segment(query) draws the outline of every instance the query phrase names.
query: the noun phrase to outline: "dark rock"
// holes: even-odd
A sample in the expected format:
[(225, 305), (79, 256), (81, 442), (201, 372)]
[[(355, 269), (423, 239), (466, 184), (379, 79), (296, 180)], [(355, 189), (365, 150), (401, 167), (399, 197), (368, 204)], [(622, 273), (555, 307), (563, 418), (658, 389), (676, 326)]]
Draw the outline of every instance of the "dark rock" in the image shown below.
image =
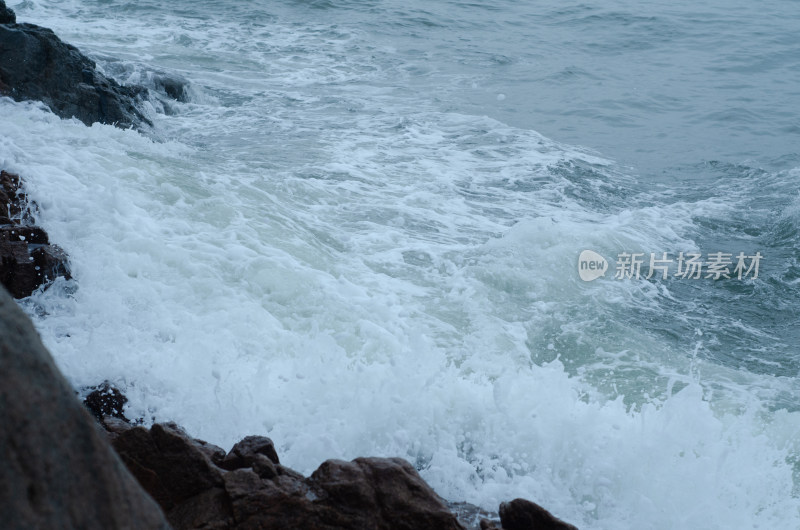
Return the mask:
[(145, 88), (121, 86), (115, 81), (106, 77), (97, 70), (96, 64), (73, 46), (62, 41), (49, 29), (30, 24), (17, 24), (11, 11), (0, 1), (0, 28), (0, 95), (6, 95), (18, 101), (27, 100), (38, 100), (44, 102), (57, 115), (63, 118), (76, 118), (88, 125), (99, 122), (127, 128), (150, 122), (137, 108), (137, 104), (146, 93)]
[(170, 511), (169, 518), (172, 525), (178, 529), (228, 530), (237, 527), (233, 518), (233, 511), (228, 494), (224, 488), (215, 487), (201, 493)]
[(500, 505), (500, 515), (502, 526), (504, 530), (577, 530), (576, 527), (557, 518), (545, 509), (538, 505), (530, 501), (523, 499), (517, 499)]
[(479, 530), (503, 530), (499, 523), (492, 521), (488, 519), (481, 519), (479, 525)]
[(363, 458), (348, 462), (331, 460), (324, 463), (306, 480), (296, 474), (283, 474), (272, 480), (265, 480), (251, 469), (239, 469), (225, 474), (226, 491), (229, 495), (237, 528), (292, 529), (342, 529), (346, 528), (384, 530), (433, 530), (462, 529), (455, 516), (449, 512), (443, 502), (419, 476), (413, 466), (401, 459)]
[(27, 198), (22, 190), (21, 181), (19, 176), (5, 171), (0, 171), (0, 213), (8, 222), (2, 224), (19, 224), (23, 221), (27, 221), (27, 224), (34, 224), (36, 220), (26, 219), (22, 219), (23, 215), (29, 210)]
[(331, 460), (324, 462), (306, 481), (320, 500), (312, 503), (330, 507), (321, 519), (332, 527), (418, 530), (425, 529), (462, 529), (455, 516), (447, 508), (444, 502), (419, 475), (411, 463), (399, 458), (358, 458), (350, 462)]
[(0, 426), (0, 453), (4, 457), (0, 469), (0, 520), (3, 528), (9, 530), (39, 528), (167, 529), (168, 525), (157, 505), (142, 490), (113, 451), (93, 419), (76, 398), (69, 384), (59, 372), (28, 319), (13, 300), (0, 288)]
[(257, 455), (263, 455), (267, 457), (275, 464), (280, 464), (278, 456), (271, 439), (261, 436), (247, 436), (235, 445), (220, 464), (221, 467), (227, 470), (233, 470), (252, 466)]
[(201, 528), (230, 529), (315, 529), (434, 530), (463, 529), (443, 501), (421, 478), (411, 464), (401, 459), (362, 458), (349, 462), (331, 460), (324, 463), (308, 478), (280, 464), (272, 442), (266, 437), (251, 436), (240, 441), (220, 462), (233, 469), (224, 471), (213, 463), (213, 457), (220, 454), (219, 450), (209, 451), (209, 445), (193, 439), (174, 424), (156, 424), (149, 430), (137, 427), (119, 432), (113, 442), (123, 460), (144, 487), (164, 509), (170, 522), (178, 529)]
[(16, 22), (16, 18), (15, 14), (12, 9), (7, 8), (4, 1), (0, 0), (0, 24), (12, 24)]
[(213, 464), (205, 453), (182, 429), (174, 424), (156, 424), (149, 430), (142, 427), (137, 427), (121, 433), (111, 442), (122, 459), (143, 486), (166, 512), (186, 501), (212, 488), (223, 486), (222, 471)]
[(49, 244), (49, 237), (43, 229), (33, 225), (34, 219), (32, 211), (37, 207), (34, 203), (30, 203), (22, 190), (22, 186), (19, 176), (0, 170), (0, 283), (16, 298), (23, 298), (28, 296), (41, 286), (46, 285), (57, 277), (70, 278), (68, 257), (60, 247)]
[(35, 268), (30, 258), (27, 245), (23, 242), (11, 242), (0, 240), (0, 283), (6, 287), (14, 298), (22, 298), (29, 295), (37, 288), (39, 284)]
[(69, 263), (67, 254), (61, 248), (56, 245), (44, 245), (40, 246), (29, 244), (28, 248), (33, 261), (39, 283), (39, 285), (46, 284), (53, 281), (57, 277), (71, 278)]
[(124, 406), (128, 400), (117, 388), (113, 387), (106, 381), (102, 384), (93, 388), (83, 401), (84, 406), (92, 413), (99, 422), (104, 422), (104, 417), (109, 416), (127, 421), (123, 411)]
[(196, 439), (192, 439), (192, 442), (196, 448), (202, 452), (211, 462), (218, 466), (219, 466), (227, 454), (222, 448), (210, 443)]
[(189, 82), (183, 78), (162, 74), (153, 75), (153, 83), (156, 90), (170, 98), (182, 102), (188, 102), (188, 93), (187, 89)]
[(252, 463), (252, 469), (257, 475), (263, 479), (273, 480), (279, 476), (276, 465), (267, 457), (258, 453)]

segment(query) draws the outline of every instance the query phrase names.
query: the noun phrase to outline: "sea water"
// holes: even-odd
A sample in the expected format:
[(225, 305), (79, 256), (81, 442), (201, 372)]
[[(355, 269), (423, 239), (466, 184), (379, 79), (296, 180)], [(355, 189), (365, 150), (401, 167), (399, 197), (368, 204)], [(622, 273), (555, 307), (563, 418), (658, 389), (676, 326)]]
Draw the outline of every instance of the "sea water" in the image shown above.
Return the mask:
[[(23, 175), (40, 210), (38, 221), (70, 256), (74, 278), (22, 301), (66, 376), (78, 390), (108, 380), (126, 392), (129, 417), (178, 422), (194, 435), (227, 448), (247, 433), (273, 437), (283, 462), (307, 474), (327, 458), (399, 456), (409, 459), (443, 497), (495, 509), (500, 501), (528, 497), (583, 529), (800, 529), (798, 372), (800, 368), (800, 196), (800, 6), (795, 2), (485, 2), (366, 0), (224, 1), (10, 0), (19, 21), (45, 25), (92, 57), (109, 76), (154, 88), (159, 75), (186, 81), (186, 102), (153, 99), (144, 106), (155, 125), (142, 132), (55, 118), (41, 104), (0, 99), (0, 166)], [(757, 278), (675, 277), (679, 253), (762, 255)], [(609, 260), (606, 275), (588, 283), (579, 277), (578, 255), (588, 249)], [(642, 276), (615, 278), (623, 253), (642, 255)], [(675, 260), (667, 278), (646, 275), (650, 254)]]

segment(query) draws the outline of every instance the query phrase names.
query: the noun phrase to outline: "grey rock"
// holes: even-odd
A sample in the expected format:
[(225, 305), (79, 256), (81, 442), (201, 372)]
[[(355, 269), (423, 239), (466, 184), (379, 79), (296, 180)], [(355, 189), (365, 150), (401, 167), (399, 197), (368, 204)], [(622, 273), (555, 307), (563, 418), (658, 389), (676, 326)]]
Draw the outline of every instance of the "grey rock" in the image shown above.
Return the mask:
[(0, 452), (3, 456), (3, 464), (0, 468), (0, 520), (5, 530), (42, 528), (55, 529), (101, 528), (106, 529), (165, 529), (170, 527), (155, 502), (145, 494), (114, 452), (95, 421), (83, 407), (43, 346), (30, 321), (4, 290), (0, 288), (0, 426)]

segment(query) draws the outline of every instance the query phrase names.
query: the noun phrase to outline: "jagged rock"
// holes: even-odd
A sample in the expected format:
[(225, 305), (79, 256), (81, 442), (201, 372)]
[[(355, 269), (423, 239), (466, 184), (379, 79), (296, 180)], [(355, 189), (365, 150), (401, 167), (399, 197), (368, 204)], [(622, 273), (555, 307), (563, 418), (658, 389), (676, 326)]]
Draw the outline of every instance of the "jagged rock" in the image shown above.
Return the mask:
[(187, 500), (208, 490), (223, 485), (222, 470), (216, 467), (192, 439), (179, 426), (172, 424), (156, 424), (149, 430), (142, 427), (136, 427), (121, 433), (112, 441), (113, 446), (136, 478), (166, 512)]
[(0, 289), (0, 430), (0, 453), (4, 457), (0, 469), (0, 520), (5, 530), (41, 528), (76, 529), (83, 528), (124, 529), (165, 529), (169, 527), (157, 505), (145, 494), (114, 452), (92, 418), (76, 398), (69, 384), (59, 372), (35, 331), (31, 322), (4, 290)]
[(306, 481), (319, 500), (310, 504), (320, 504), (331, 509), (322, 519), (332, 527), (421, 530), (426, 529), (463, 529), (455, 515), (448, 510), (444, 502), (420, 476), (410, 463), (400, 458), (358, 458), (350, 462), (327, 460)]
[(530, 501), (523, 499), (516, 499), (500, 505), (500, 515), (502, 526), (504, 530), (577, 530), (576, 527), (557, 518), (545, 509), (538, 505)]
[[(149, 431), (141, 426), (115, 433), (113, 444), (134, 475), (165, 511), (170, 522), (178, 529), (201, 528), (230, 529), (321, 529), (368, 528), (376, 530), (459, 530), (463, 528), (441, 499), (421, 478), (412, 465), (402, 459), (360, 458), (350, 462), (331, 460), (324, 463), (308, 478), (280, 464), (272, 442), (268, 437), (250, 436), (237, 443), (223, 459), (217, 450), (209, 450), (209, 444), (193, 439), (174, 424), (156, 424)], [(215, 462), (228, 468), (218, 467)]]
[(38, 100), (43, 102), (57, 115), (63, 118), (75, 117), (87, 125), (97, 122), (116, 125), (123, 128), (127, 128), (150, 122), (137, 108), (137, 104), (146, 93), (146, 88), (121, 86), (115, 81), (106, 77), (97, 70), (96, 64), (73, 46), (62, 41), (49, 29), (34, 25), (16, 23), (14, 13), (7, 8), (4, 1), (0, 0), (0, 95), (6, 95), (18, 101), (27, 100)]
[(39, 227), (32, 225), (35, 222), (32, 211), (35, 207), (21, 190), (21, 182), (19, 176), (0, 170), (0, 283), (16, 298), (24, 298), (40, 287), (49, 283), (57, 277), (70, 278), (68, 259), (63, 250), (56, 246), (50, 244), (47, 233)]
[(247, 436), (235, 445), (225, 457), (220, 464), (221, 467), (228, 470), (233, 470), (245, 467), (251, 467), (257, 456), (258, 455), (264, 455), (275, 464), (280, 464), (279, 459), (273, 443), (271, 439), (261, 436)]

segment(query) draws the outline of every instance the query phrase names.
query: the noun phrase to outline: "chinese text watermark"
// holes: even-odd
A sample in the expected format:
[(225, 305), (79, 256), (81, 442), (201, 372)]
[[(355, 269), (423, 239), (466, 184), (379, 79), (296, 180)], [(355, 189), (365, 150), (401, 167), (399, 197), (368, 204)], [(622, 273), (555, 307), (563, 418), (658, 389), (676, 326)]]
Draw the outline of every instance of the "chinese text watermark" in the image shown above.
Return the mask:
[[(617, 255), (614, 278), (619, 280), (626, 279), (650, 279), (654, 277), (665, 280), (671, 277), (679, 279), (708, 279), (717, 280), (734, 278), (740, 281), (747, 278), (758, 279), (760, 261), (764, 258), (760, 252), (749, 255), (743, 252), (737, 254), (718, 252), (703, 254), (695, 252), (679, 252), (677, 256), (666, 253), (649, 253), (649, 260), (644, 253), (635, 253), (622, 252)], [(578, 263), (578, 270), (580, 278), (585, 281), (591, 281), (604, 276), (609, 268), (608, 261), (600, 254), (591, 250), (583, 250), (579, 256)]]

